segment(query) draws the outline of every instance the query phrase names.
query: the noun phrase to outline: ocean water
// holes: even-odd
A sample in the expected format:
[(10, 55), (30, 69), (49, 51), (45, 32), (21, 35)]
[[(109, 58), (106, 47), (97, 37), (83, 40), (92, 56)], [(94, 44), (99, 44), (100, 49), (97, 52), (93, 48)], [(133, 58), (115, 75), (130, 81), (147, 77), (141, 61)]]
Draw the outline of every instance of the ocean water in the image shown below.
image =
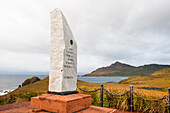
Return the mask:
[[(0, 75), (0, 95), (2, 95), (6, 94), (11, 91), (15, 90), (20, 85), (27, 79), (32, 77), (34, 76), (26, 75)], [(113, 81), (117, 81), (117, 82), (124, 79), (129, 78), (127, 77), (78, 77), (78, 80), (87, 81), (85, 82), (100, 83), (104, 83)], [(49, 75), (40, 75), (38, 76), (41, 80), (42, 79), (48, 76)]]
[(78, 80), (87, 81), (85, 82), (99, 83), (104, 83), (114, 81), (118, 82), (124, 79), (128, 78), (129, 77), (78, 77)]
[[(18, 86), (22, 84), (26, 79), (33, 77), (34, 76), (26, 75), (0, 75), (0, 95), (3, 95), (9, 92), (14, 90), (14, 89), (18, 88)], [(40, 75), (36, 77), (40, 77), (38, 78), (42, 79), (46, 77), (48, 76), (46, 75)]]

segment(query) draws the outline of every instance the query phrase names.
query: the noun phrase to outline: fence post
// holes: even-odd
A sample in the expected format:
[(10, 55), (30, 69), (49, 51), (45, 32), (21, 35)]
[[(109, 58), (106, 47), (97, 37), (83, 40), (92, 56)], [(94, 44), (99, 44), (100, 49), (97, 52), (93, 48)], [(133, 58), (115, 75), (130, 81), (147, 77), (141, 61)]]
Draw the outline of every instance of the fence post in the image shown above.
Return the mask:
[(134, 111), (133, 108), (133, 85), (130, 85), (130, 111), (133, 112)]
[(103, 107), (103, 84), (101, 84), (101, 88), (100, 101), (100, 106)]
[(170, 113), (170, 86), (168, 89), (169, 96), (168, 97), (168, 107)]

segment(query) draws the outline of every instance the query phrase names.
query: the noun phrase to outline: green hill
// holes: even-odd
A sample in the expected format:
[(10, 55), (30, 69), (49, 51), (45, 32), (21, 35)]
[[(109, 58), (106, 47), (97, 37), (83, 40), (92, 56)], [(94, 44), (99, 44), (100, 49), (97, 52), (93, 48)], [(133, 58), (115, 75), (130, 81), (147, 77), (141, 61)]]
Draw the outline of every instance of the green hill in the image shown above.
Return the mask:
[(150, 74), (154, 72), (168, 67), (169, 69), (170, 67), (170, 65), (165, 65), (151, 64), (137, 67), (122, 63), (118, 62), (114, 62), (116, 63), (110, 65), (110, 66), (100, 68), (88, 74), (84, 75), (85, 76), (130, 76), (145, 75)]

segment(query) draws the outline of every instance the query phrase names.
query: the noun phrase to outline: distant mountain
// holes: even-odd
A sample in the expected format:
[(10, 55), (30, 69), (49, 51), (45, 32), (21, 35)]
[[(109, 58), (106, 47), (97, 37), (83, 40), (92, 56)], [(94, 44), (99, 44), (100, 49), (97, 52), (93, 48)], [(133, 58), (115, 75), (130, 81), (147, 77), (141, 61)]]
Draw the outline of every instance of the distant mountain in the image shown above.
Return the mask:
[(88, 74), (84, 75), (85, 76), (133, 76), (142, 75), (151, 74), (156, 71), (166, 68), (170, 68), (170, 65), (166, 65), (152, 64), (141, 66), (137, 67), (122, 63), (117, 61), (118, 62), (114, 62), (116, 63), (110, 65), (110, 66), (98, 68), (98, 69)]

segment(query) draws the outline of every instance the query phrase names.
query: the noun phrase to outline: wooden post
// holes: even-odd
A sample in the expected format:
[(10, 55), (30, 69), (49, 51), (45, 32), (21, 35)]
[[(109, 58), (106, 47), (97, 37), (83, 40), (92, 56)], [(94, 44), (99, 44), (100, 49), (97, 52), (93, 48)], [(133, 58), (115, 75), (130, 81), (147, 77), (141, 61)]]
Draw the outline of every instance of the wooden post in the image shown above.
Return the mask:
[(134, 111), (133, 108), (133, 87), (134, 86), (130, 85), (130, 111), (133, 112)]
[(170, 113), (170, 86), (168, 89), (169, 96), (168, 94), (168, 107)]
[(100, 106), (103, 107), (103, 84), (101, 84), (101, 88), (100, 101)]

